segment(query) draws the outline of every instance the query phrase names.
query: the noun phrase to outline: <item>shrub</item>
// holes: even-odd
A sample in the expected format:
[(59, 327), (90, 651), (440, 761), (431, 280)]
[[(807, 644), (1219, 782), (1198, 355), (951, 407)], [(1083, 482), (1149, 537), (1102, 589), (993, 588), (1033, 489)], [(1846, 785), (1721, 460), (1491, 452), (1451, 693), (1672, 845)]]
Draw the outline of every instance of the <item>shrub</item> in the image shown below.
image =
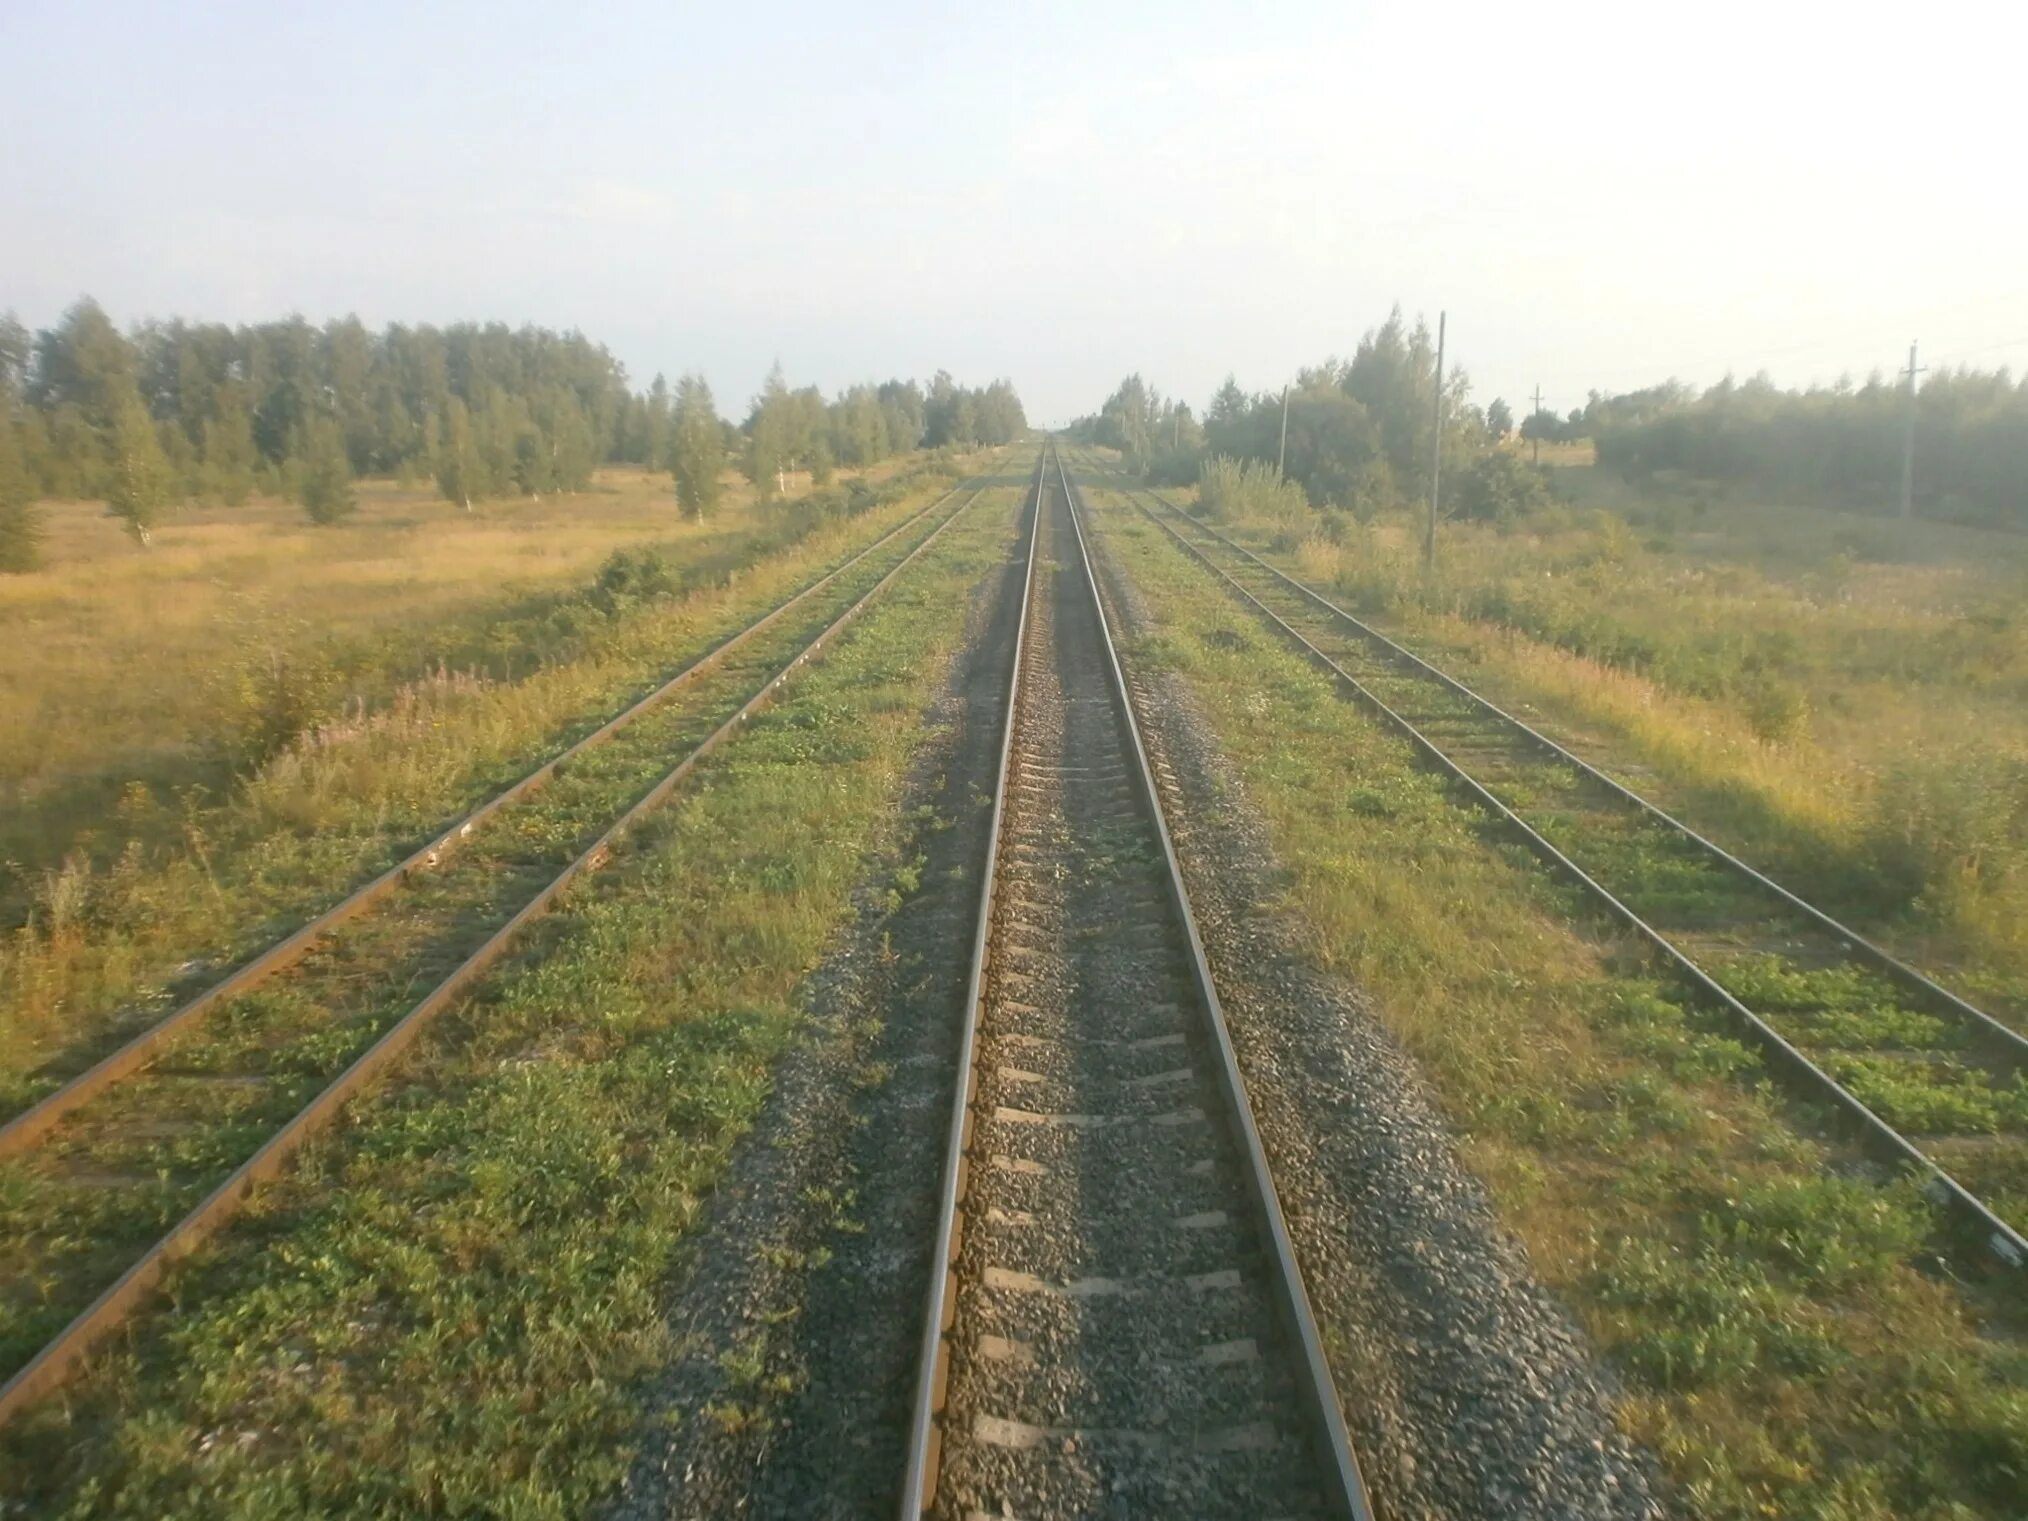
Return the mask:
[(1202, 513), (1217, 520), (1253, 523), (1273, 529), (1306, 529), (1313, 519), (1303, 488), (1284, 478), (1265, 462), (1218, 457), (1205, 461), (1200, 478), (1199, 502)]
[(1506, 523), (1515, 520), (1552, 503), (1545, 470), (1530, 464), (1512, 451), (1496, 449), (1482, 454), (1464, 470), (1458, 489), (1456, 514), (1462, 518)]

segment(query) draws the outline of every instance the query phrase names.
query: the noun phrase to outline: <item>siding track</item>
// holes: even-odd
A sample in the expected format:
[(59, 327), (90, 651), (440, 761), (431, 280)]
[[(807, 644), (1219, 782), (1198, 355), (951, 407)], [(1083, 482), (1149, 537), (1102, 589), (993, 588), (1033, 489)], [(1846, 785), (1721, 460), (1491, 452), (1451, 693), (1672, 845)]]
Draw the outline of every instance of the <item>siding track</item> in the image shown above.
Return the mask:
[(1879, 1157), (1916, 1168), (1978, 1257), (2008, 1276), (2028, 1269), (2028, 1081), (2028, 1039), (1844, 925), (1222, 533), (1151, 491), (1111, 482), (1167, 537), (1355, 700), (1396, 730), (1571, 883), (1634, 933), (1701, 997), (1723, 1009), (1798, 1093), (1838, 1114)]
[(253, 1191), (412, 1044), (431, 1020), (457, 1003), (578, 878), (597, 871), (631, 829), (679, 788), (701, 760), (727, 740), (954, 524), (988, 487), (978, 484), (943, 495), (385, 874), (9, 1125), (0, 1141), (0, 1325), (0, 1423), (68, 1379), (91, 1349), (145, 1302), (168, 1269), (240, 1213)]
[(1072, 484), (1053, 452), (1038, 474), (1026, 583), (965, 1012), (901, 1513), (966, 1520), (988, 1516), (1368, 1517), (1370, 1512), (1188, 902), (1088, 558)]

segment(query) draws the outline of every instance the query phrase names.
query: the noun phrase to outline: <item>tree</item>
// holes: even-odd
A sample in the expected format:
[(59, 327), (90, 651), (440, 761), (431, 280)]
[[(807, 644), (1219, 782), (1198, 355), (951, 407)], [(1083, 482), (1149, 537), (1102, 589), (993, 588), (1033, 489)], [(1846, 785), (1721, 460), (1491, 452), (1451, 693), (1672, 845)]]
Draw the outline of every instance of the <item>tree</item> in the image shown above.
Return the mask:
[(679, 510), (689, 509), (700, 522), (716, 507), (721, 491), (720, 477), (724, 462), (723, 429), (710, 388), (702, 376), (694, 373), (682, 376), (677, 385), (669, 431), (669, 463)]
[(126, 396), (113, 404), (110, 444), (109, 479), (105, 499), (110, 510), (122, 519), (141, 545), (147, 547), (171, 495), (170, 471), (154, 423), (140, 397), (130, 384)]
[(552, 483), (556, 489), (575, 493), (589, 486), (598, 459), (590, 421), (574, 393), (559, 386), (547, 399), (546, 431), (548, 438)]
[[(22, 453), (18, 428), (11, 414), (11, 407), (0, 411), (0, 572), (20, 572), (33, 569), (37, 562), (40, 525), (33, 506), (34, 492)], [(4, 377), (0, 377), (0, 404), (6, 400)]]
[(1247, 395), (1238, 385), (1235, 377), (1229, 374), (1211, 400), (1206, 416), (1207, 435), (1216, 443), (1230, 430), (1242, 424), (1250, 410), (1251, 402)]
[(645, 404), (641, 410), (641, 433), (639, 462), (651, 470), (666, 468), (669, 462), (669, 434), (671, 410), (671, 392), (665, 377), (658, 372), (651, 384)]
[(461, 398), (453, 396), (447, 402), (433, 469), (439, 492), (447, 500), (460, 505), (469, 513), (475, 491), (484, 492), (480, 480), (480, 469), (468, 407)]
[(317, 418), (311, 425), (302, 465), (298, 491), (299, 500), (312, 522), (322, 525), (335, 524), (351, 514), (357, 507), (343, 431), (336, 418)]
[(258, 458), (253, 438), (251, 414), (245, 399), (244, 387), (234, 380), (219, 386), (212, 399), (213, 413), (200, 423), (205, 486), (229, 506), (242, 505), (250, 491)]
[(745, 470), (763, 500), (770, 500), (784, 491), (784, 473), (795, 462), (802, 407), (788, 388), (779, 361), (771, 369), (760, 394), (755, 397), (746, 427), (747, 443)]
[(1457, 514), (1463, 518), (1502, 522), (1514, 520), (1552, 501), (1543, 468), (1527, 462), (1517, 453), (1505, 450), (1491, 450), (1479, 455), (1464, 471), (1457, 492)]
[(1495, 398), (1488, 406), (1485, 416), (1487, 430), (1495, 441), (1504, 440), (1513, 429), (1513, 418), (1507, 403), (1501, 398)]

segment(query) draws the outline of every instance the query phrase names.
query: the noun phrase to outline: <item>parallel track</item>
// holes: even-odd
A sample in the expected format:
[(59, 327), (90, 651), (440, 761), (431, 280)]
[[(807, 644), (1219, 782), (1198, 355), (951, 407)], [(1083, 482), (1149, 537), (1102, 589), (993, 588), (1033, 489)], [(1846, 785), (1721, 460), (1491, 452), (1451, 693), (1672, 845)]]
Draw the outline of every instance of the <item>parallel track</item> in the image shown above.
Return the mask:
[(404, 858), (251, 959), (189, 997), (184, 1003), (0, 1126), (0, 1159), (28, 1152), (63, 1119), (150, 1062), (174, 1040), (227, 1001), (250, 994), (275, 975), (294, 967), (344, 925), (436, 872), (480, 830), (535, 794), (596, 750), (619, 737), (730, 660), (756, 638), (923, 521), (959, 493), (955, 487), (694, 660), (601, 725), (455, 821)]
[[(372, 1041), (326, 1082), (329, 1058), (317, 1037), (334, 1033), (331, 1019), (310, 1017), (278, 1038), (261, 1017), (289, 1004), (270, 996), (266, 1010), (228, 1001), (258, 966), (257, 982), (291, 970), (324, 980), (297, 1000), (324, 1015), (365, 972), (340, 958), (308, 956), (304, 938), (356, 916), (399, 886), (402, 868), (376, 881), (257, 962), (174, 1016), (184, 1026), (220, 1005), (211, 1023), (237, 1012), (249, 1035), (187, 1030), (173, 1048), (165, 1036), (52, 1118), (24, 1126), (7, 1169), (12, 1208), (39, 1188), (143, 1193), (161, 1178), (149, 1169), (179, 1166), (216, 1184), (166, 1232), (128, 1250), (114, 1280), (0, 1386), (0, 1424), (71, 1377), (92, 1348), (142, 1306), (168, 1269), (240, 1214), (257, 1184), (277, 1176), (290, 1157), (411, 1046), (430, 1021), (455, 1004), (579, 878), (600, 869), (632, 827), (671, 796), (700, 762), (773, 701), (789, 676), (823, 649), (953, 525), (987, 488), (975, 487), (873, 582), (783, 662), (777, 650), (765, 674), (737, 673), (744, 699), (709, 714), (710, 732), (681, 738), (681, 760), (662, 771), (679, 736), (658, 733), (659, 779), (606, 816), (588, 847), (578, 835), (560, 872), (551, 861), (509, 917), (440, 977), (443, 952), (418, 958), (405, 974), (410, 982), (433, 987), (397, 1017), (363, 1027)], [(498, 813), (565, 766), (663, 701), (674, 687), (702, 672), (960, 494), (953, 490), (735, 636), (592, 736), (480, 810), (474, 820)], [(239, 1094), (289, 1098), (292, 1111), (273, 1124), (189, 1108), (192, 1089), (222, 1110)], [(0, 1285), (33, 1286), (23, 1275), (35, 1271), (32, 1243), (15, 1240), (0, 1255)], [(221, 1066), (189, 1071), (165, 1061), (199, 1036), (213, 1041)], [(167, 1093), (168, 1127), (132, 1124)], [(500, 875), (520, 887), (542, 855), (537, 851)], [(340, 1020), (337, 1032), (359, 1045), (361, 1024)], [(114, 1235), (92, 1265), (122, 1250)], [(464, 838), (456, 826), (442, 841)], [(134, 1215), (146, 1220), (146, 1198)]]
[[(2013, 1082), (2028, 1063), (2028, 1040), (1885, 951), (1230, 538), (1150, 490), (1120, 485), (1146, 518), (1352, 698), (1380, 717), (1562, 875), (1648, 944), (1671, 970), (1728, 1015), (1802, 1095), (1839, 1113), (1878, 1156), (1917, 1168), (1954, 1222), (1992, 1263), (2016, 1272), (2028, 1267), (2028, 1244), (2016, 1224), (1979, 1196), (1978, 1177), (1992, 1177), (1999, 1197), (2019, 1200), (2028, 1113), (2012, 1116)], [(1917, 1075), (1996, 1102), (1997, 1120), (1918, 1128), (1890, 1110), (1896, 1074)], [(1853, 1091), (1870, 1083), (1889, 1096), (1887, 1105)], [(1812, 983), (1794, 973), (1833, 973)]]
[(967, 998), (901, 1510), (903, 1517), (1131, 1515), (1367, 1517), (1370, 1513), (1110, 636), (1067, 474), (1055, 459), (1038, 472), (1029, 555)]

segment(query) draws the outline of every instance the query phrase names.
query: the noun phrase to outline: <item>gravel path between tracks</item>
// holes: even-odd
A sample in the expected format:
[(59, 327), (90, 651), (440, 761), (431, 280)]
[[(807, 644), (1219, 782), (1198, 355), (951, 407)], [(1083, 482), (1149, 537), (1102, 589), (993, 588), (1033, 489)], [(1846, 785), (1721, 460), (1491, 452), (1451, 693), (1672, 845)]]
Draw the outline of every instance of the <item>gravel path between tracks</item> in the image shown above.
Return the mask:
[[(898, 806), (909, 822), (884, 869), (869, 873), (854, 922), (810, 982), (807, 1035), (783, 1060), (768, 1105), (696, 1228), (697, 1256), (671, 1293), (668, 1317), (677, 1355), (645, 1399), (640, 1454), (608, 1513), (613, 1521), (731, 1516), (842, 1518), (889, 1513), (899, 1491), (957, 1035), (986, 834), (1021, 582), (1025, 534), (1012, 542), (1005, 571), (981, 582), (964, 644), (924, 722), (934, 731), (913, 765)], [(898, 870), (914, 872), (921, 888), (895, 903), (887, 896)]]
[[(1181, 678), (1163, 671), (1135, 677), (1127, 655), (1145, 738), (1161, 779), (1189, 890), (1315, 1307), (1369, 1488), (1387, 1521), (1514, 1521), (1518, 1517), (1624, 1521), (1668, 1515), (1656, 1465), (1614, 1426), (1612, 1374), (1597, 1363), (1581, 1330), (1533, 1279), (1520, 1246), (1500, 1229), (1481, 1187), (1458, 1159), (1446, 1122), (1413, 1062), (1372, 1015), (1355, 988), (1310, 966), (1294, 918), (1270, 910), (1285, 880), (1259, 817)], [(1107, 563), (1102, 534), (1095, 544), (1111, 610), (1129, 638), (1148, 626), (1131, 586)]]

